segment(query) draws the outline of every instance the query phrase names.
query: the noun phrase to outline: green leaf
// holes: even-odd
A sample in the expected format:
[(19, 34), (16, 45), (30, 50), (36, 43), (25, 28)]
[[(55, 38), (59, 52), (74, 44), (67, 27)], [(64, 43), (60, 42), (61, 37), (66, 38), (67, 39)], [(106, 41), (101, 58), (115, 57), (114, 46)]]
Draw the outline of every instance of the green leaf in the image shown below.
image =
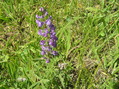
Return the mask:
[(99, 10), (97, 8), (91, 7), (87, 7), (86, 10), (93, 12), (97, 12)]
[(101, 31), (100, 34), (100, 36), (104, 37), (105, 35), (104, 31)]

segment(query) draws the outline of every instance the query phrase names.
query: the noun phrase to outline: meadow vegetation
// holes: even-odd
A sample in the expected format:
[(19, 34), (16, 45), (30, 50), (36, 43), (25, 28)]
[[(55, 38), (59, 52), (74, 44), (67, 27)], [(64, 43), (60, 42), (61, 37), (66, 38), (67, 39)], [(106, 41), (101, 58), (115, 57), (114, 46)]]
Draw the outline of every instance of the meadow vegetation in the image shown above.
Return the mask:
[[(117, 0), (0, 0), (0, 89), (119, 89), (119, 1)], [(39, 29), (35, 21), (36, 20), (35, 16), (39, 13), (39, 8), (41, 7), (45, 8), (52, 17), (52, 21), (56, 28), (56, 34), (58, 38), (56, 50), (58, 51), (59, 55), (51, 59), (50, 63), (46, 63), (42, 58), (42, 56), (40, 53), (41, 49), (39, 43), (42, 37), (37, 34)]]

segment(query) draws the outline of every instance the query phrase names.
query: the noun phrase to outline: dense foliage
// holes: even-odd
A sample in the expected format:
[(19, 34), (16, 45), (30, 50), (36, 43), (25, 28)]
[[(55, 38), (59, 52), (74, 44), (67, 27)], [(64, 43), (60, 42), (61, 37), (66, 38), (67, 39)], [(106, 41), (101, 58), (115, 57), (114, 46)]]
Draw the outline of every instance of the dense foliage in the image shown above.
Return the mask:
[[(0, 89), (119, 89), (119, 1), (117, 0), (0, 0)], [(39, 29), (36, 23), (36, 14), (40, 15), (39, 8), (43, 6), (52, 17), (52, 22), (55, 27), (56, 36), (58, 37), (56, 50), (58, 51), (58, 55), (51, 58), (50, 63), (46, 63), (40, 54), (41, 50), (39, 43), (40, 40), (43, 40), (43, 37), (38, 35), (38, 31)]]

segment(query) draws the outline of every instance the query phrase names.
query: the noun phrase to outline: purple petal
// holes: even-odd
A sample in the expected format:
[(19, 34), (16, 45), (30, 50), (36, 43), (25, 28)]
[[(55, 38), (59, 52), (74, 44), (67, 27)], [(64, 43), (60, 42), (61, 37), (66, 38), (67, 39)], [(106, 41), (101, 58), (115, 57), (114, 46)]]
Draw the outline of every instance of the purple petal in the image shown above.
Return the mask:
[(38, 25), (38, 27), (42, 27), (42, 26), (44, 23), (38, 20), (36, 20), (36, 22)]
[(45, 55), (47, 53), (45, 51), (41, 51), (41, 55)]
[(44, 18), (44, 16), (40, 16), (36, 15), (36, 17), (37, 19), (42, 18)]
[(48, 12), (45, 12), (44, 16), (47, 16), (48, 14)]
[(43, 35), (42, 30), (40, 30), (37, 32), (39, 33), (37, 34), (42, 36)]
[(37, 25), (39, 22), (39, 20), (36, 20)]
[(54, 35), (50, 35), (50, 38), (54, 40), (58, 40), (58, 38)]
[(44, 33), (43, 30), (39, 30), (38, 33), (40, 35), (44, 37), (47, 37), (49, 32), (45, 31)]
[(42, 6), (39, 10), (42, 12), (45, 11), (45, 10)]
[(49, 45), (55, 47), (56, 47), (57, 44), (55, 43), (57, 42), (52, 39), (49, 40)]
[(44, 29), (44, 33), (43, 31), (42, 36), (47, 37), (49, 32), (48, 29)]
[(44, 22), (39, 22), (38, 25), (40, 27), (42, 27), (43, 23)]
[(55, 41), (52, 45), (54, 47), (58, 46), (57, 45)]
[(51, 19), (53, 17), (50, 16), (45, 22), (47, 26), (50, 26), (52, 24)]
[(50, 45), (54, 42), (53, 41), (51, 38), (49, 41), (49, 45)]
[(52, 31), (51, 30), (50, 35), (56, 35), (56, 32)]
[(40, 45), (44, 45), (46, 41), (45, 40), (41, 40), (40, 43)]
[(45, 33), (48, 34), (50, 32), (47, 30), (45, 30)]
[(47, 58), (46, 63), (49, 63), (51, 61), (48, 59)]
[(42, 50), (46, 50), (46, 47), (45, 46), (41, 46), (41, 47)]
[(43, 37), (47, 37), (49, 35), (47, 33), (43, 33), (42, 35)]
[(52, 47), (53, 41), (51, 38), (49, 41), (49, 45), (51, 45)]
[(43, 29), (46, 30), (48, 30), (48, 28)]
[(51, 31), (54, 31), (56, 29), (54, 25), (50, 24), (52, 25), (49, 26)]
[(49, 18), (48, 20), (45, 21), (47, 22), (45, 22), (47, 26), (48, 26), (53, 23), (51, 21)]
[(57, 45), (56, 42), (53, 42), (52, 45), (54, 47), (58, 46)]
[(42, 46), (41, 45), (42, 50), (47, 51), (51, 51), (51, 48), (50, 47)]
[(58, 55), (58, 52), (56, 51), (52, 51), (52, 55), (55, 55), (53, 56)]
[(49, 19), (52, 19), (52, 16), (49, 16)]

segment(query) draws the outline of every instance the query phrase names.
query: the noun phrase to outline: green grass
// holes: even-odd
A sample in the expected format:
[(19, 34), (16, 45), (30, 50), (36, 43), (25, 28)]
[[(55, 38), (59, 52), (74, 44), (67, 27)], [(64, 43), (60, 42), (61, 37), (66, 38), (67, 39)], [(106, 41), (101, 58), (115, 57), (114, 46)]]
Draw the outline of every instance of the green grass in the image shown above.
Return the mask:
[[(0, 3), (0, 89), (119, 89), (119, 1), (117, 0), (56, 0), (58, 1), (52, 0), (1, 0)], [(39, 11), (39, 7), (44, 7), (49, 13), (53, 18), (53, 22), (57, 29), (56, 29), (58, 40), (58, 45), (56, 49), (59, 53), (59, 55), (53, 58), (49, 64), (45, 63), (45, 60), (41, 59), (39, 42), (42, 38), (37, 34), (38, 28), (35, 22), (35, 16)], [(65, 68), (61, 69), (57, 66), (62, 63), (66, 63)], [(25, 81), (18, 81), (18, 78), (25, 78)]]

